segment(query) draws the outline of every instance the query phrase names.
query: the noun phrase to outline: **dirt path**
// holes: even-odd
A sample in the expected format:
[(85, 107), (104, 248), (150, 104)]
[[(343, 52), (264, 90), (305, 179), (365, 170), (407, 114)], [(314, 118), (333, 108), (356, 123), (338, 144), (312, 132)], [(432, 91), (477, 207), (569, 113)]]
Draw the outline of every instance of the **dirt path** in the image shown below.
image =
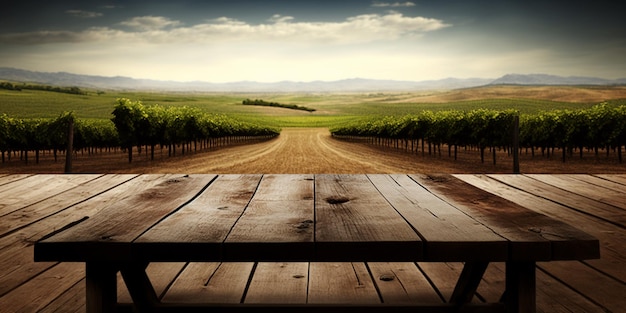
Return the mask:
[[(478, 151), (459, 151), (458, 160), (448, 156), (447, 150), (435, 155), (420, 152), (415, 155), (404, 151), (368, 145), (363, 143), (338, 140), (331, 137), (329, 131), (324, 128), (285, 128), (277, 138), (268, 141), (224, 147), (213, 150), (172, 157), (166, 157), (167, 153), (158, 155), (156, 161), (149, 161), (145, 155), (136, 155), (132, 164), (128, 164), (126, 155), (122, 153), (98, 154), (94, 156), (80, 155), (74, 160), (73, 173), (264, 173), (335, 173), (339, 174), (360, 173), (512, 173), (512, 158), (501, 152), (497, 158), (497, 164), (493, 166), (490, 155), (485, 163), (481, 163)], [(520, 159), (522, 173), (626, 173), (626, 163), (618, 164), (616, 157), (606, 158), (587, 155), (584, 159), (572, 158), (565, 163), (561, 162), (559, 156), (549, 159), (539, 156), (533, 157), (527, 154), (521, 154)], [(53, 162), (48, 155), (48, 160), (42, 160), (39, 165), (31, 161), (27, 166), (17, 159), (0, 166), (0, 173), (63, 173), (63, 161)]]
[(282, 130), (278, 138), (265, 142), (224, 148), (212, 152), (199, 154), (183, 159), (167, 160), (155, 166), (136, 168), (141, 171), (152, 172), (170, 172), (174, 169), (179, 172), (200, 173), (384, 173), (414, 171), (413, 162), (401, 158), (396, 160), (391, 156), (385, 157), (358, 143), (342, 142), (332, 139), (327, 129), (323, 128), (288, 128)]

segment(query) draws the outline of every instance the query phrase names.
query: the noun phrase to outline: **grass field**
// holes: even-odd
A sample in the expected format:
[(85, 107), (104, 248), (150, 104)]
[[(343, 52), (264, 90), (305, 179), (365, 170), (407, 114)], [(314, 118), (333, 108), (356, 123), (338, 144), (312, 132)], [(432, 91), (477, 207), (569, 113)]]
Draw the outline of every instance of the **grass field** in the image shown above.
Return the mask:
[[(489, 86), (457, 90), (407, 93), (311, 94), (292, 94), (270, 93), (264, 94), (234, 93), (230, 94), (141, 92), (110, 91), (99, 95), (95, 92), (79, 95), (33, 90), (13, 91), (0, 89), (0, 112), (19, 118), (53, 118), (59, 116), (62, 112), (73, 111), (78, 118), (91, 119), (110, 119), (117, 98), (127, 98), (142, 101), (145, 105), (156, 104), (167, 106), (184, 106), (197, 107), (206, 112), (224, 114), (250, 122), (278, 127), (332, 127), (359, 119), (378, 116), (401, 115), (421, 112), (425, 110), (471, 110), (480, 108), (493, 109), (515, 109), (524, 114), (556, 109), (571, 109), (588, 108), (603, 101), (626, 103), (626, 86), (606, 87), (583, 87)], [(247, 98), (278, 102), (284, 104), (292, 104), (314, 108), (316, 112), (309, 112), (271, 107), (245, 106), (240, 103)]]

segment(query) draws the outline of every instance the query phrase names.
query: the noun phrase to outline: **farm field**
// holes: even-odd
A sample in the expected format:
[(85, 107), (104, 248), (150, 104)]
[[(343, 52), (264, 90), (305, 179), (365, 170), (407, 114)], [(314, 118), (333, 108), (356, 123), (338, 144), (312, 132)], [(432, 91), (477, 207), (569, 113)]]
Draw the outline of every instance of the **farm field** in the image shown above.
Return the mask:
[[(380, 116), (401, 116), (407, 114), (417, 114), (426, 110), (516, 109), (523, 113), (533, 113), (558, 109), (585, 109), (604, 101), (617, 104), (626, 103), (626, 87), (491, 86), (476, 88), (416, 93), (328, 94), (185, 94), (110, 92), (102, 94), (74, 95), (37, 91), (0, 91), (0, 113), (22, 118), (53, 118), (66, 111), (73, 111), (79, 119), (110, 119), (117, 98), (124, 97), (141, 101), (146, 105), (157, 104), (164, 106), (186, 106), (200, 109), (205, 112), (223, 114), (248, 122), (282, 128), (281, 135), (269, 141), (237, 144), (169, 158), (162, 156), (168, 152), (158, 151), (152, 161), (145, 155), (138, 154), (131, 165), (122, 151), (91, 154), (78, 152), (74, 161), (74, 172), (87, 173), (154, 173), (158, 172), (213, 173), (404, 173), (408, 172), (483, 173), (511, 173), (512, 161), (506, 152), (497, 152), (498, 165), (481, 162), (477, 151), (462, 152), (456, 161), (446, 155), (426, 155), (373, 146), (357, 141), (338, 140), (331, 137), (327, 129), (363, 119)], [(618, 163), (615, 157), (607, 158), (586, 152), (582, 159), (577, 156), (562, 163), (557, 153), (555, 157), (530, 156), (522, 151), (520, 163), (522, 173), (626, 173), (626, 165)], [(55, 162), (50, 154), (43, 154), (39, 164), (21, 162), (18, 156), (0, 166), (0, 173), (59, 173), (63, 171), (63, 160)], [(243, 106), (240, 101), (250, 98), (315, 108), (315, 113), (271, 107)]]
[[(262, 93), (257, 94), (241, 93), (218, 94), (208, 93), (179, 93), (111, 91), (100, 94), (88, 91), (86, 95), (76, 95), (34, 90), (13, 91), (0, 89), (0, 113), (19, 118), (55, 118), (64, 112), (74, 112), (79, 119), (110, 119), (117, 98), (125, 98), (140, 101), (147, 105), (159, 104), (165, 106), (187, 106), (197, 108), (211, 114), (223, 114), (254, 122), (262, 122), (274, 127), (332, 127), (358, 118), (386, 115), (401, 115), (425, 111), (488, 109), (514, 109), (524, 113), (534, 113), (545, 110), (589, 108), (603, 101), (618, 103), (626, 103), (626, 86), (605, 86), (583, 87), (561, 86), (486, 86), (474, 88), (440, 91), (396, 93), (355, 93), (351, 94), (325, 93), (314, 94)], [(314, 108), (316, 112), (309, 112), (271, 107), (247, 106), (241, 105), (244, 99), (258, 99), (285, 104), (292, 104)]]

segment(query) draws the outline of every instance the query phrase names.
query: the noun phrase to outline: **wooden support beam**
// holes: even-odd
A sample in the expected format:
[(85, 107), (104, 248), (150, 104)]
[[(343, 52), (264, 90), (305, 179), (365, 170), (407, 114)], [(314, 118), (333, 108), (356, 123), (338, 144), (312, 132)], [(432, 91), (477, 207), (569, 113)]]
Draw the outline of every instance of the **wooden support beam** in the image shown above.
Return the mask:
[(458, 280), (455, 288), (449, 302), (452, 303), (461, 305), (462, 304), (469, 303), (472, 299), (488, 266), (489, 262), (466, 262)]
[(122, 276), (130, 294), (133, 300), (134, 308), (137, 312), (153, 312), (160, 302), (157, 296), (154, 288), (147, 275), (145, 269), (147, 268), (148, 262), (144, 263), (133, 263), (124, 265), (121, 270)]
[(506, 262), (506, 290), (503, 299), (507, 307), (507, 312), (512, 313), (536, 313), (536, 285), (535, 262)]
[(102, 313), (115, 312), (117, 303), (117, 269), (109, 263), (105, 262), (86, 262), (86, 312), (91, 313)]

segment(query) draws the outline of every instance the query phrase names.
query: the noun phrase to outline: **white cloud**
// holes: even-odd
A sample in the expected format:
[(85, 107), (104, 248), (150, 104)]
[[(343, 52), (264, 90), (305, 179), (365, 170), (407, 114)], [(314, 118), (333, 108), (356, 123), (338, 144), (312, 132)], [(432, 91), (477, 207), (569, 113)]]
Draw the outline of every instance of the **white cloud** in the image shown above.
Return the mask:
[(372, 7), (391, 7), (395, 8), (402, 7), (412, 7), (416, 5), (415, 3), (411, 2), (407, 2), (401, 3), (397, 2), (393, 3), (379, 2), (374, 2), (373, 4), (372, 2)]
[(397, 12), (390, 12), (384, 15), (376, 14), (359, 15), (337, 22), (298, 22), (290, 16), (275, 15), (268, 19), (268, 23), (252, 24), (227, 17), (223, 17), (192, 26), (182, 26), (182, 22), (159, 16), (145, 16), (133, 18), (118, 24), (132, 29), (129, 31), (107, 27), (90, 28), (80, 32), (50, 31), (0, 35), (0, 43), (25, 44), (79, 42), (110, 40), (117, 42), (136, 43), (140, 42), (155, 43), (209, 43), (214, 45), (226, 42), (240, 41), (245, 42), (273, 42), (341, 44), (363, 43), (393, 40), (409, 36), (419, 35), (451, 26), (441, 20), (423, 17), (409, 17)]
[(172, 28), (182, 24), (181, 22), (172, 20), (168, 18), (159, 16), (144, 16), (140, 17), (135, 17), (129, 20), (119, 23), (124, 26), (130, 27), (139, 31), (146, 31), (157, 30), (172, 26)]
[[(428, 59), (415, 54), (415, 46), (428, 46), (427, 42), (431, 37), (416, 39), (423, 34), (450, 26), (443, 21), (431, 18), (406, 16), (395, 11), (382, 14), (357, 15), (333, 22), (319, 22), (299, 21), (292, 16), (274, 15), (262, 22), (255, 24), (227, 17), (208, 20), (192, 25), (185, 25), (180, 21), (158, 16), (136, 17), (109, 27), (93, 27), (79, 31), (46, 31), (0, 35), (0, 44), (22, 53), (14, 53), (11, 59), (0, 59), (0, 64), (28, 64), (20, 67), (49, 71), (65, 71), (110, 76), (120, 75), (134, 77), (173, 80), (235, 81), (240, 80), (274, 81), (285, 80), (331, 80), (349, 77), (400, 77), (417, 73), (415, 66), (407, 67), (416, 58), (425, 63)], [(406, 48), (410, 56), (397, 54)]]
[(273, 23), (285, 23), (295, 19), (293, 18), (295, 17), (287, 16), (282, 16), (278, 14), (274, 14), (270, 19), (267, 20)]
[(103, 16), (103, 14), (102, 13), (94, 12), (79, 10), (67, 10), (65, 13), (72, 16), (82, 18), (95, 18)]

